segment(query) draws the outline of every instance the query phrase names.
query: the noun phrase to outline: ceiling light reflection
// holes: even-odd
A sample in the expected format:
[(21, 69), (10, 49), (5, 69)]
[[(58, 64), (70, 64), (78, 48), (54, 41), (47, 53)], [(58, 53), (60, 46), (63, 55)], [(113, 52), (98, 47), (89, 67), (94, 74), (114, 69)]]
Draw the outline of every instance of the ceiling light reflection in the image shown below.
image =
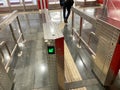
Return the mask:
[(41, 73), (45, 73), (47, 70), (47, 65), (43, 64), (40, 64), (40, 65), (39, 69)]
[(82, 61), (78, 56), (76, 60), (77, 65), (81, 68), (84, 68), (84, 65)]

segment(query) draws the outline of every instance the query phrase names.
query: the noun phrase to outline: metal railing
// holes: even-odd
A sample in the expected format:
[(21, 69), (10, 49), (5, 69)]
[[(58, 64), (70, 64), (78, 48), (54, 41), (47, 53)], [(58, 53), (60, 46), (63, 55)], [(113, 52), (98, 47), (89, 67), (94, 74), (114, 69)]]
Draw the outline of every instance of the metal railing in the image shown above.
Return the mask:
[[(18, 17), (18, 12), (17, 11), (13, 11), (12, 13), (4, 17), (6, 18), (0, 22), (0, 26), (1, 28), (0, 29), (3, 33), (4, 31), (4, 29), (8, 26), (9, 26), (11, 34), (12, 34), (13, 42), (14, 40), (15, 44), (12, 49), (10, 53), (9, 44), (8, 46), (6, 41), (2, 41), (0, 44), (0, 51), (1, 55), (3, 58), (4, 60), (5, 58), (5, 57), (4, 53), (2, 49), (3, 49), (4, 46), (5, 48), (6, 49), (8, 54), (10, 58), (10, 60), (8, 60), (7, 65), (6, 63), (5, 68), (6, 72), (8, 72), (10, 67), (9, 68), (11, 61), (12, 63), (12, 59), (11, 58), (14, 54), (14, 53), (18, 47), (19, 52), (20, 50), (21, 52), (19, 45), (21, 38), (23, 42), (24, 41), (25, 41), (22, 30), (20, 23), (20, 21)], [(18, 25), (18, 27), (19, 31), (18, 29), (19, 34), (18, 39), (16, 38), (15, 33), (13, 28), (12, 23), (15, 19), (16, 20)], [(11, 43), (13, 43), (12, 41)]]
[(82, 31), (83, 18), (81, 16), (80, 19), (80, 23), (79, 34), (74, 27), (74, 12), (72, 12), (72, 34), (74, 37), (74, 34), (78, 37), (79, 41), (78, 42), (79, 48), (81, 45), (81, 41), (93, 55), (96, 56), (95, 52), (94, 52), (90, 46), (91, 37), (96, 35), (95, 34), (94, 32), (90, 32), (88, 39), (88, 42), (87, 42), (83, 39), (81, 35)]
[(9, 60), (10, 59), (5, 65), (5, 69), (7, 73), (9, 70), (9, 66), (11, 61), (10, 57), (11, 59), (11, 53), (8, 47), (8, 46), (5, 41), (2, 41), (0, 44), (0, 52), (4, 61), (5, 57), (3, 50), (2, 49), (4, 46), (5, 48), (6, 49), (9, 56)]

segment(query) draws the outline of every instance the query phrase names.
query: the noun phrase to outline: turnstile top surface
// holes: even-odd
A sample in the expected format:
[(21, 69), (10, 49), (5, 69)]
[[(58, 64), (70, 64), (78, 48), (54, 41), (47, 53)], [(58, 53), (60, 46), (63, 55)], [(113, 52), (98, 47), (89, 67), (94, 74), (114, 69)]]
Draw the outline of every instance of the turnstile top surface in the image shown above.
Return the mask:
[(43, 25), (44, 35), (44, 39), (51, 40), (49, 39), (54, 40), (55, 40), (55, 39), (63, 37), (63, 35), (61, 31), (59, 29), (55, 23), (49, 22), (48, 23), (44, 23)]

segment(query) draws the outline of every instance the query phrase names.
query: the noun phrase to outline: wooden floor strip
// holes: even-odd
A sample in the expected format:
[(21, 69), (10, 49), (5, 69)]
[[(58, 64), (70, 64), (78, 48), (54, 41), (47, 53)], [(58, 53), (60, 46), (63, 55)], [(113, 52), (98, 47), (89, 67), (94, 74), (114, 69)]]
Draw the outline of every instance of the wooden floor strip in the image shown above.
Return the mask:
[[(64, 46), (65, 52), (64, 50), (65, 54), (65, 63), (64, 61), (65, 67), (65, 74), (66, 82), (72, 82), (82, 80), (82, 79), (75, 64), (73, 59), (68, 48), (66, 43), (64, 41)], [(71, 90), (86, 90), (86, 89), (84, 86), (83, 88), (73, 89)]]

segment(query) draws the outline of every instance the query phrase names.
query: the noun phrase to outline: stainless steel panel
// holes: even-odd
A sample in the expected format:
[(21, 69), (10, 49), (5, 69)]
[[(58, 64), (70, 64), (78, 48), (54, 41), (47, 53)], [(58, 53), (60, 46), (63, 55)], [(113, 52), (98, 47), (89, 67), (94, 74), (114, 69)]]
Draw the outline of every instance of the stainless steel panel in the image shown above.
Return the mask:
[(103, 85), (108, 85), (110, 84), (113, 78), (114, 77), (109, 78), (110, 80), (107, 79), (108, 76), (112, 75), (109, 70), (110, 70), (110, 65), (114, 51), (120, 34), (120, 25), (118, 25), (117, 21), (113, 20), (108, 17), (107, 16), (105, 11), (104, 13), (102, 8), (86, 8), (72, 7), (72, 11), (77, 14), (84, 19), (91, 23), (96, 29), (95, 34), (96, 32), (96, 36), (98, 39), (98, 44), (96, 53), (96, 57), (94, 61), (95, 64), (93, 69), (96, 75), (99, 79)]
[(110, 78), (111, 80), (107, 80), (108, 75), (110, 75), (109, 71), (110, 65), (114, 51), (115, 48), (117, 43), (118, 39), (120, 33), (119, 30), (114, 27), (113, 27), (110, 25), (104, 22), (102, 22), (98, 20), (96, 34), (97, 35), (99, 40), (97, 50), (96, 56), (95, 63), (94, 71), (96, 75), (97, 75), (99, 79), (102, 83), (103, 85), (107, 85), (111, 83), (110, 81), (113, 79), (112, 77)]
[[(49, 73), (50, 83), (52, 85), (54, 85), (55, 90), (58, 90), (58, 85), (57, 72), (57, 67), (56, 54), (52, 54), (51, 56), (51, 54), (47, 54), (47, 59), (49, 64), (48, 65), (49, 69)], [(50, 40), (46, 43), (46, 47), (49, 46), (54, 46), (55, 48), (55, 40)], [(47, 51), (47, 48), (46, 49)]]
[(51, 39), (53, 40), (57, 38), (63, 37), (63, 35), (61, 31), (59, 30), (58, 29), (58, 28), (55, 23), (51, 22), (46, 22), (48, 23), (44, 23), (43, 26), (44, 33), (44, 37), (45, 41), (47, 38), (48, 40)]

